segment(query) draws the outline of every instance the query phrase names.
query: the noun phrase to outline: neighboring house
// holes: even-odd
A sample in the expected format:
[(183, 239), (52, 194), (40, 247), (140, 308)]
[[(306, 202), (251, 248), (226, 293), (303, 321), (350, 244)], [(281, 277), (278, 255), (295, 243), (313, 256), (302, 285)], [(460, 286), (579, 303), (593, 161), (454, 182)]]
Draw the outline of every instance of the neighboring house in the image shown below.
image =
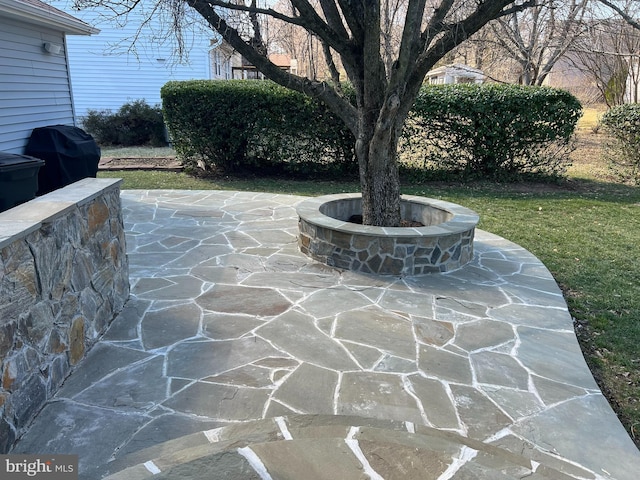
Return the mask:
[(210, 66), (211, 64), (210, 78), (215, 79), (229, 80), (233, 78), (233, 70), (232, 66), (236, 57), (240, 56), (226, 41), (219, 39), (221, 40), (211, 40), (210, 55)]
[[(235, 54), (232, 58), (232, 79), (259, 79), (264, 80), (265, 76), (257, 70), (257, 68), (238, 53), (236, 51)], [(293, 74), (297, 74), (297, 59), (291, 59), (288, 55), (282, 54), (270, 54), (269, 57), (270, 61), (283, 70)]]
[(640, 99), (640, 61), (635, 56), (628, 59), (629, 68), (628, 75), (625, 86), (624, 101), (627, 103), (639, 103)]
[[(250, 63), (236, 51), (224, 40), (211, 42), (210, 58), (211, 66), (211, 78), (228, 80), (231, 79), (265, 79), (264, 75), (257, 70), (255, 66)], [(276, 65), (286, 71), (294, 74), (298, 73), (298, 64), (296, 59), (291, 59), (287, 54), (270, 54), (269, 59)]]
[(75, 121), (66, 45), (67, 35), (86, 36), (99, 32), (95, 28), (64, 12), (51, 7), (38, 0), (0, 0), (0, 151), (22, 154), (33, 128), (57, 124), (75, 125)]
[(482, 71), (463, 64), (450, 64), (433, 69), (427, 73), (426, 79), (429, 84), (448, 84), (471, 83), (479, 84), (484, 82), (485, 77)]
[(215, 36), (214, 32), (194, 20), (184, 31), (184, 44), (187, 54), (185, 59), (176, 58), (177, 42), (173, 36), (164, 36), (162, 20), (157, 15), (140, 30), (140, 26), (149, 18), (143, 1), (127, 17), (114, 20), (108, 9), (90, 8), (77, 11), (72, 10), (72, 0), (50, 0), (53, 5), (76, 16), (85, 22), (100, 29), (100, 36), (69, 38), (68, 45), (75, 111), (79, 118), (84, 117), (90, 109), (115, 111), (127, 102), (144, 99), (150, 105), (161, 104), (160, 89), (169, 80), (212, 79), (209, 58), (211, 38)]

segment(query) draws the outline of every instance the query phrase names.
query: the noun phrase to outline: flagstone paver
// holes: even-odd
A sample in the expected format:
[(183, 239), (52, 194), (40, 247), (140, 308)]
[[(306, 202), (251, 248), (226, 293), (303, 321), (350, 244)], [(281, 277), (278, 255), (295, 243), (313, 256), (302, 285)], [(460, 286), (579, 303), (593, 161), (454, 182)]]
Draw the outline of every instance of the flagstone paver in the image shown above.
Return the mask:
[[(133, 464), (125, 460), (139, 457), (140, 464), (121, 477), (131, 479), (153, 477), (144, 452), (165, 441), (172, 445), (155, 451), (160, 468), (177, 468), (156, 478), (205, 478), (212, 465), (229, 472), (228, 478), (266, 478), (260, 464), (276, 478), (294, 473), (300, 478), (389, 478), (405, 470), (409, 478), (573, 478), (634, 480), (640, 470), (640, 455), (599, 391), (583, 359), (562, 294), (549, 272), (533, 255), (513, 243), (483, 231), (476, 232), (474, 261), (455, 272), (402, 278), (369, 276), (322, 266), (298, 252), (295, 206), (302, 198), (257, 192), (169, 191), (126, 191), (122, 194), (132, 285), (131, 300), (103, 338), (77, 367), (54, 400), (45, 407), (14, 452), (79, 453), (81, 478), (100, 478)], [(219, 445), (213, 454), (187, 434), (205, 431), (207, 449)], [(356, 418), (381, 423), (374, 429), (362, 429)], [(227, 432), (234, 432), (228, 444), (220, 440)]]

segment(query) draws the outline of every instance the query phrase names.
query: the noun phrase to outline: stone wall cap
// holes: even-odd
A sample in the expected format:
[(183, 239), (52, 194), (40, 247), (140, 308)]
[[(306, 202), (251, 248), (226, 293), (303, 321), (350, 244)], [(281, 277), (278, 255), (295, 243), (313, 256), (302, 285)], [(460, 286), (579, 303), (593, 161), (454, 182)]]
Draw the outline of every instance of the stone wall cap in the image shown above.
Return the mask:
[(4, 248), (12, 243), (16, 240), (25, 236), (39, 229), (42, 223), (38, 221), (24, 221), (9, 219), (0, 219), (0, 249)]
[(451, 219), (439, 224), (421, 227), (384, 227), (360, 225), (333, 218), (324, 214), (320, 210), (322, 205), (335, 201), (352, 199), (361, 197), (361, 193), (341, 193), (308, 198), (296, 206), (296, 210), (300, 218), (306, 222), (320, 227), (328, 228), (345, 233), (366, 236), (386, 235), (397, 238), (421, 236), (422, 237), (435, 237), (443, 234), (464, 233), (474, 229), (479, 221), (479, 215), (471, 209), (449, 202), (425, 197), (410, 195), (402, 195), (400, 201), (424, 205), (446, 211), (452, 215)]
[(0, 213), (0, 248), (3, 248), (17, 239), (24, 237), (39, 228), (42, 224), (50, 222), (67, 213), (72, 209), (92, 201), (104, 192), (118, 189), (122, 183), (122, 179), (109, 179), (86, 178), (72, 184), (22, 204)]
[(41, 202), (39, 201), (68, 203), (81, 205), (90, 202), (103, 192), (120, 187), (124, 180), (117, 178), (86, 178), (37, 198), (32, 202)]
[(75, 206), (75, 203), (66, 201), (49, 201), (45, 199), (46, 195), (43, 197), (37, 198), (26, 203), (21, 204), (0, 214), (0, 221), (8, 221), (10, 218), (17, 222), (32, 222), (47, 223), (62, 215)]

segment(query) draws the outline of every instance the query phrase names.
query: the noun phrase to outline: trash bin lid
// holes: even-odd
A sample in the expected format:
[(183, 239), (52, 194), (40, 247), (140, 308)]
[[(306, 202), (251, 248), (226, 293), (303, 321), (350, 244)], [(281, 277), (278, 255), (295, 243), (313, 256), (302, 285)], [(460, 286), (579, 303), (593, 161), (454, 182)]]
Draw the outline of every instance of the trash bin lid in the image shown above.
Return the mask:
[(11, 170), (19, 168), (41, 166), (45, 163), (43, 160), (33, 157), (25, 155), (13, 154), (4, 152), (0, 152), (0, 171), (5, 170)]

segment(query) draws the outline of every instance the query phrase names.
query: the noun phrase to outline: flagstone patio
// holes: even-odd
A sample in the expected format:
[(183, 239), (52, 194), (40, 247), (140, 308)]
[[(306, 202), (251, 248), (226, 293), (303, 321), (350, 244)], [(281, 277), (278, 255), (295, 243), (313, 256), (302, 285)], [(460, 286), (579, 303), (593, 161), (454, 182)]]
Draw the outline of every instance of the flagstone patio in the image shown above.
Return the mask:
[(640, 470), (640, 454), (600, 392), (583, 359), (563, 296), (548, 270), (530, 253), (505, 239), (477, 230), (474, 260), (463, 268), (450, 273), (400, 277), (371, 276), (335, 269), (316, 263), (298, 251), (296, 205), (302, 197), (260, 193), (168, 190), (122, 192), (132, 291), (124, 310), (39, 416), (13, 452), (79, 454), (81, 478), (294, 478), (412, 478), (429, 479), (575, 478), (633, 480)]

